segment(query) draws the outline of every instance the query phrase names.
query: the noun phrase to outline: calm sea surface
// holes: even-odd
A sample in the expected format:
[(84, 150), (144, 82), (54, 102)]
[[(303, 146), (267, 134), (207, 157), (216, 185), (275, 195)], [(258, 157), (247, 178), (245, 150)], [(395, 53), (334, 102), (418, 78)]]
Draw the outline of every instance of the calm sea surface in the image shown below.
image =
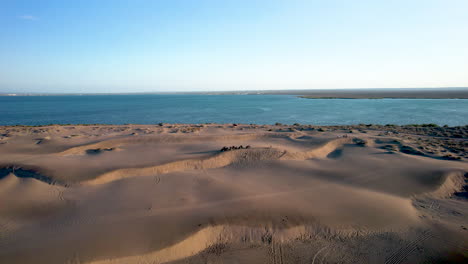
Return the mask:
[(115, 124), (153, 124), (161, 122), (168, 123), (242, 123), (273, 124), (277, 122), (288, 124), (296, 123), (322, 125), (336, 125), (365, 123), (382, 124), (396, 124), (433, 123), (452, 126), (468, 124), (468, 99), (305, 99), (287, 95), (85, 95), (82, 96), (0, 96), (0, 125), (7, 125), (80, 124), (92, 124), (96, 123)]

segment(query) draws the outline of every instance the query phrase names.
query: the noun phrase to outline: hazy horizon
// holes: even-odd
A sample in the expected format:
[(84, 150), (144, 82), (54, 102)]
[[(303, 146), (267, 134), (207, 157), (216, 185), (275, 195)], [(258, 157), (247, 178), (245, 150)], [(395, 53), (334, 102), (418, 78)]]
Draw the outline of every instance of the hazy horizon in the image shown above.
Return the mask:
[[(281, 89), (271, 90), (267, 89), (253, 90), (198, 90), (176, 91), (148, 91), (126, 92), (4, 92), (0, 91), (0, 96), (32, 96), (37, 95), (41, 96), (54, 95), (127, 95), (150, 94), (267, 94), (300, 95), (307, 95), (311, 93), (335, 94), (339, 95), (345, 93), (353, 94), (356, 93), (369, 92), (370, 94), (389, 93), (402, 94), (416, 92), (421, 95), (432, 92), (439, 92), (444, 91), (457, 93), (451, 97), (466, 99), (464, 94), (468, 93), (468, 87), (420, 87), (416, 88), (332, 88), (324, 89), (320, 88), (314, 89)], [(458, 94), (457, 92), (461, 92), (463, 94)]]
[(468, 57), (468, 2), (461, 0), (448, 1), (430, 0), (379, 2), (369, 0), (351, 1), (268, 1), (264, 0), (248, 1), (94, 1), (66, 2), (53, 0), (41, 1), (4, 1), (0, 10), (0, 57), (0, 93), (121, 93), (200, 92), (330, 89), (429, 88), (468, 87), (467, 65)]

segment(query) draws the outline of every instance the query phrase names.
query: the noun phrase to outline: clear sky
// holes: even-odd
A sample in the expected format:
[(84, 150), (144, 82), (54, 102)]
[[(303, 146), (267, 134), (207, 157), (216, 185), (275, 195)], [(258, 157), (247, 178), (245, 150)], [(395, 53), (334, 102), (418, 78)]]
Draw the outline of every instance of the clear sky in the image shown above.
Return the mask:
[(148, 1), (130, 0), (126, 1), (110, 0), (55, 0), (0, 0), (0, 92), (130, 92), (208, 90), (286, 89), (404, 87), (429, 87), (468, 86), (468, 0), (306, 0), (302, 1), (288, 0), (159, 0)]

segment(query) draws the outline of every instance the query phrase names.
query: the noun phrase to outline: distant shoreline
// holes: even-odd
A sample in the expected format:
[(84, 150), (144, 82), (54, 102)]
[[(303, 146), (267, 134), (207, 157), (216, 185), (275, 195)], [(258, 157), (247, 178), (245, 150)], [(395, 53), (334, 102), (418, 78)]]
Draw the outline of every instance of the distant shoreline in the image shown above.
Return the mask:
[(454, 100), (459, 99), (464, 100), (468, 99), (468, 97), (428, 97), (430, 96), (424, 97), (414, 97), (410, 96), (406, 97), (402, 96), (403, 97), (395, 97), (391, 96), (385, 97), (368, 97), (364, 96), (346, 97), (330, 97), (310, 96), (297, 96), (298, 98), (311, 99), (371, 99), (375, 100), (384, 99), (410, 99), (414, 100), (423, 99), (431, 99), (435, 100), (442, 99), (452, 99)]
[(298, 90), (261, 90), (229, 91), (197, 91), (175, 92), (152, 92), (130, 93), (20, 93), (6, 92), (0, 93), (0, 96), (10, 97), (23, 96), (75, 96), (130, 95), (294, 95), (301, 98), (312, 99), (468, 99), (468, 87), (443, 87), (439, 88), (379, 88), (371, 89), (367, 88), (359, 89), (320, 89)]
[(297, 95), (301, 98), (312, 99), (468, 99), (468, 89), (450, 89), (445, 89), (371, 89), (368, 90), (364, 89), (344, 90), (346, 89), (332, 90), (308, 91)]

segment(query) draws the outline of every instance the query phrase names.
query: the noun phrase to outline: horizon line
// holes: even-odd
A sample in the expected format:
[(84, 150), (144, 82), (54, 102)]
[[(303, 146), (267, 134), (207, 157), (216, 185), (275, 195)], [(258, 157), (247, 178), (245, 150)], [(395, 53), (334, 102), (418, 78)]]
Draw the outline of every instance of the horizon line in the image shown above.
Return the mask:
[(68, 92), (64, 93), (54, 92), (0, 92), (0, 96), (28, 96), (41, 95), (45, 96), (50, 95), (50, 96), (57, 95), (127, 95), (150, 94), (213, 94), (211, 93), (220, 94), (227, 94), (232, 93), (247, 94), (252, 93), (256, 94), (269, 93), (280, 93), (286, 95), (290, 93), (294, 95), (303, 91), (323, 91), (327, 92), (334, 91), (341, 91), (372, 90), (377, 92), (387, 90), (405, 90), (409, 91), (426, 90), (441, 90), (445, 89), (458, 90), (468, 90), (468, 86), (456, 86), (454, 87), (422, 87), (400, 88), (402, 87), (394, 88), (321, 88), (299, 89), (278, 89), (238, 90), (198, 90), (176, 91), (157, 91), (135, 92)]

